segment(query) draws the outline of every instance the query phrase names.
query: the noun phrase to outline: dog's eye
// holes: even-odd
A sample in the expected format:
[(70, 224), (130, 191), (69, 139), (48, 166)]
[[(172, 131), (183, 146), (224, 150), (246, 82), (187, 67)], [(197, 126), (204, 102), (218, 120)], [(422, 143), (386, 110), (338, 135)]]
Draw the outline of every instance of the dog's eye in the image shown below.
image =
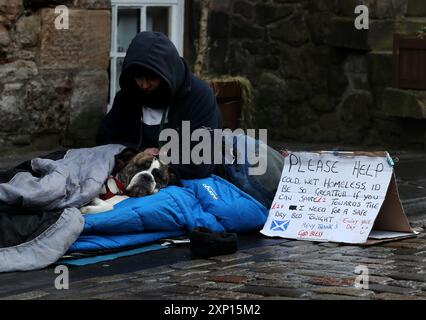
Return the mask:
[(165, 173), (159, 169), (155, 168), (156, 169), (153, 169), (151, 174), (152, 174), (156, 183), (157, 188), (161, 188), (166, 187), (168, 183), (168, 179), (167, 175), (163, 174)]
[(162, 179), (162, 174), (160, 170), (155, 168), (155, 169), (152, 170), (152, 174), (154, 178), (157, 178)]

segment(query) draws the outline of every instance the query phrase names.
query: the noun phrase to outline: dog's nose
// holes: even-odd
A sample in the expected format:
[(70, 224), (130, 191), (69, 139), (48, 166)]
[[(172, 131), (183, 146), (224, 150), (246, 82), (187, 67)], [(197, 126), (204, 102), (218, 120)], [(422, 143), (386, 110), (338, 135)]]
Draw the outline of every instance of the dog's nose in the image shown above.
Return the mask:
[(156, 185), (156, 183), (153, 176), (148, 172), (140, 172), (133, 177), (130, 182), (126, 189), (128, 192), (130, 196), (134, 196), (138, 197), (146, 195), (152, 194), (155, 189)]

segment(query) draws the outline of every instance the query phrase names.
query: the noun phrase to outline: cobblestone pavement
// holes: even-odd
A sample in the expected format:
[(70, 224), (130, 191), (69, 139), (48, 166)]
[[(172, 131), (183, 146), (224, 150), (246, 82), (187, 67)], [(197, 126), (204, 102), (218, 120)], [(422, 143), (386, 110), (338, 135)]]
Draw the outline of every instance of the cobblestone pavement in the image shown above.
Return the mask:
[[(348, 299), (379, 300), (395, 299), (400, 300), (426, 300), (426, 231), (426, 216), (412, 222), (413, 227), (422, 232), (415, 238), (403, 240), (367, 247), (282, 239), (276, 239), (271, 245), (242, 250), (234, 254), (206, 259), (194, 259), (134, 272), (100, 277), (94, 277), (79, 281), (70, 281), (69, 290), (56, 290), (53, 286), (1, 297), (3, 299), (119, 299), (168, 300), (245, 299), (256, 300), (297, 299), (344, 300)], [(355, 287), (355, 278), (360, 275), (355, 269), (361, 265), (367, 267), (369, 275), (368, 289), (359, 289)]]
[[(117, 265), (118, 260), (105, 263), (111, 265), (111, 269), (107, 274), (100, 272), (101, 267), (93, 268), (80, 267), (75, 269), (70, 268), (70, 282), (68, 290), (56, 290), (53, 284), (56, 276), (52, 267), (44, 270), (0, 275), (0, 299), (10, 300), (15, 299), (93, 299), (194, 300), (230, 299), (271, 300), (283, 299), (356, 300), (386, 300), (390, 299), (405, 300), (426, 300), (426, 170), (426, 157), (424, 153), (418, 154), (399, 155), (401, 160), (400, 165), (396, 168), (401, 198), (410, 222), (420, 233), (417, 237), (368, 247), (280, 239), (268, 240), (265, 245), (241, 249), (236, 254), (211, 258), (206, 260), (190, 259), (188, 247), (184, 256), (172, 262), (155, 261), (156, 268), (144, 267), (133, 263), (130, 270)], [(368, 289), (357, 289), (354, 284), (359, 275), (356, 271), (359, 266), (367, 266), (369, 275)], [(170, 247), (165, 254), (181, 257), (182, 252)], [(150, 255), (142, 254), (136, 258), (143, 260)]]

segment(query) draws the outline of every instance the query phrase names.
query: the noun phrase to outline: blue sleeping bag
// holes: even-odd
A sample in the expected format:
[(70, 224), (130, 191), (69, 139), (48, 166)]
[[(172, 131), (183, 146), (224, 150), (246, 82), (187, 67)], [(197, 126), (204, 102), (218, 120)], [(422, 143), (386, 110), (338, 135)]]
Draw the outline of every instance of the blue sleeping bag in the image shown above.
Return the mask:
[(70, 247), (69, 252), (109, 250), (138, 245), (161, 239), (186, 235), (192, 229), (200, 226), (207, 227), (216, 232), (228, 231), (233, 232), (244, 232), (258, 230), (264, 225), (269, 211), (259, 202), (229, 182), (217, 176), (213, 175), (205, 179), (187, 180), (182, 181), (183, 187), (170, 186), (153, 195), (139, 198), (130, 198), (117, 204), (111, 211), (85, 216), (85, 224), (83, 232), (74, 244)]

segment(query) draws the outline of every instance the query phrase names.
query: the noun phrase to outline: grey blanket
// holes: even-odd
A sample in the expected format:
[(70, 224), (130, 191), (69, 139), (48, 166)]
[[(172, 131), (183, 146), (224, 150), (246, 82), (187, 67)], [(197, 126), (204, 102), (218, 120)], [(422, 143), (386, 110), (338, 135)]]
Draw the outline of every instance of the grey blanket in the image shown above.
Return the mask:
[(35, 177), (27, 172), (17, 173), (9, 183), (0, 184), (0, 201), (8, 204), (26, 207), (40, 208), (44, 210), (61, 209), (69, 207), (74, 207), (78, 208), (90, 202), (93, 198), (97, 196), (103, 184), (112, 170), (114, 165), (114, 155), (124, 149), (124, 145), (112, 144), (92, 148), (72, 149), (68, 151), (63, 159), (55, 161), (48, 159), (36, 158), (31, 161), (31, 165), (34, 171), (42, 174), (41, 178)]
[(42, 268), (55, 262), (65, 254), (81, 233), (84, 227), (84, 219), (79, 210), (80, 207), (88, 203), (98, 195), (105, 181), (113, 168), (115, 160), (114, 156), (124, 149), (124, 145), (107, 145), (92, 148), (70, 149), (61, 160), (36, 158), (31, 161), (31, 166), (37, 177), (30, 172), (18, 172), (8, 183), (0, 183), (0, 213), (3, 219), (0, 225), (0, 233), (7, 236), (7, 240), (15, 245), (0, 247), (0, 272), (4, 272), (30, 270)]

